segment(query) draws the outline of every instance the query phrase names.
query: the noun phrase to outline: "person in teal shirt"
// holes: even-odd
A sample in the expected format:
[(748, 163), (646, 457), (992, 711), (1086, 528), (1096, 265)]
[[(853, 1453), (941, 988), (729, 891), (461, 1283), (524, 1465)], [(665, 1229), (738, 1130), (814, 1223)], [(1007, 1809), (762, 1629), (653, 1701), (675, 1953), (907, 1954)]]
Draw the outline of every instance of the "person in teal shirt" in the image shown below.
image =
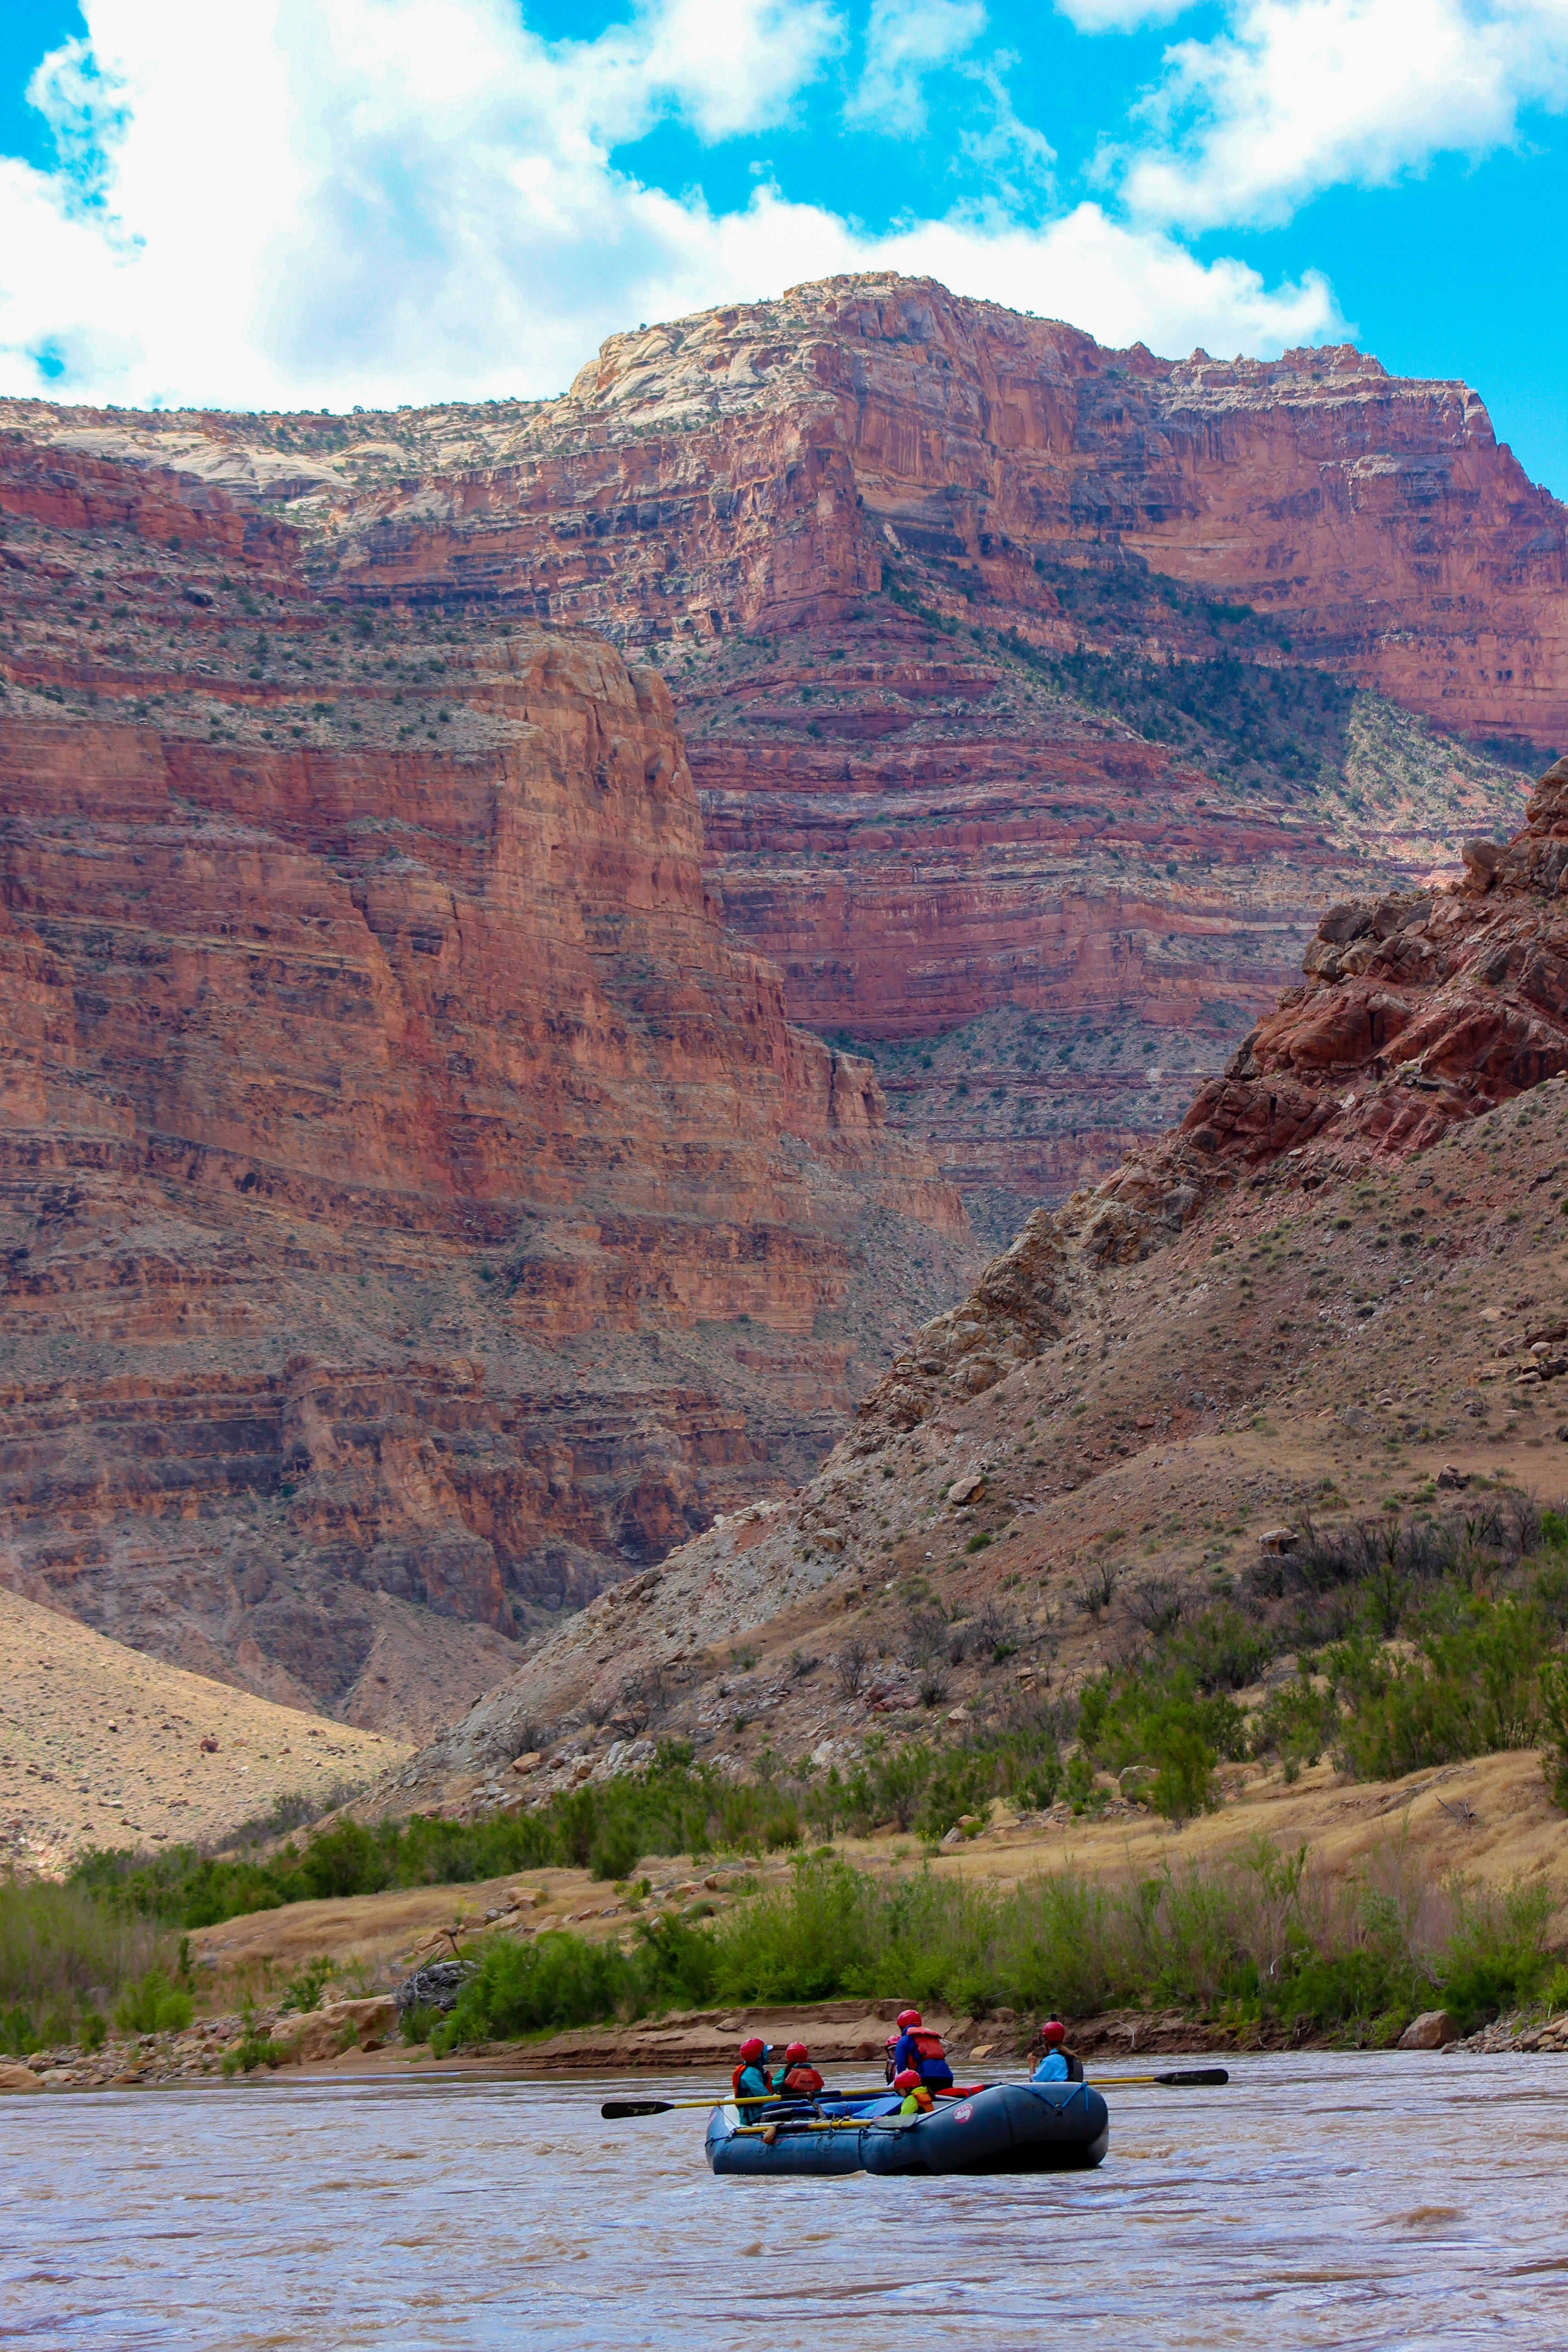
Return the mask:
[(738, 2064), (732, 2074), (733, 2095), (741, 2108), (741, 2120), (744, 2125), (761, 2120), (761, 2104), (773, 2095), (773, 2085), (766, 2069), (767, 2046), (759, 2037), (752, 2037), (741, 2045)]

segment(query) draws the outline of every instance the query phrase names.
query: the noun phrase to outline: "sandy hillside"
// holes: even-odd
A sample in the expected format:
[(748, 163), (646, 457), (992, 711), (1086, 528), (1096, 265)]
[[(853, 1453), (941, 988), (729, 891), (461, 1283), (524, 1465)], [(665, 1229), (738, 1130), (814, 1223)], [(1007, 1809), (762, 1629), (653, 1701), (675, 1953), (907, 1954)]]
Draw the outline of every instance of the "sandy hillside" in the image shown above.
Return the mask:
[(390, 1739), (261, 1700), (225, 1685), (162, 1664), (6, 1591), (0, 1590), (0, 1860), (44, 1873), (61, 1870), (84, 1848), (216, 1841), (246, 1821), (266, 1814), (279, 1796), (300, 1794), (328, 1803), (333, 1791), (395, 1767), (410, 1751)]

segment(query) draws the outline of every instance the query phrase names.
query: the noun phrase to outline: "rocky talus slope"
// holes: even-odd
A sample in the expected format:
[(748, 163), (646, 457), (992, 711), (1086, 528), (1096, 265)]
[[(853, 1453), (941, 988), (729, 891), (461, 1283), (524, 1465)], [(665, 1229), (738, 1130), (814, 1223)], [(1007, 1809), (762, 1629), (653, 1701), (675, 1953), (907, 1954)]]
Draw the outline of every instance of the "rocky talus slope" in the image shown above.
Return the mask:
[(1411, 883), (1455, 857), (1461, 833), (1512, 829), (1521, 786), (1500, 760), (1453, 735), (1568, 738), (1568, 630), (1563, 509), (1526, 480), (1468, 386), (1397, 379), (1348, 346), (1236, 363), (1105, 350), (1074, 329), (887, 276), (836, 279), (610, 339), (562, 399), (354, 416), (132, 415), (8, 403), (7, 511), (100, 529), (142, 495), (174, 514), (195, 500), (255, 548), (295, 535), (322, 584), (368, 613), (490, 609), (597, 631), (656, 661), (671, 681), (708, 825), (707, 870), (736, 928), (784, 971), (793, 1017), (873, 1049), (897, 1125), (930, 1144), (994, 1240), (1169, 1123), (1296, 964), (1324, 900)]
[(730, 938), (700, 870), (700, 813), (662, 678), (604, 644), (522, 625), (350, 624), (321, 593), (295, 537), (189, 478), (61, 452), (44, 474), (14, 438), (0, 446), (0, 1581), (173, 1662), (284, 1701), (422, 1736), (500, 1675), (518, 1631), (651, 1561), (722, 1507), (800, 1477), (915, 1304), (953, 1295), (973, 1258), (958, 1201), (921, 1150), (889, 1135), (871, 1068), (791, 1024), (777, 971)]
[[(1066, 1686), (1138, 1642), (1143, 1595), (1229, 1596), (1259, 1559), (1259, 1538), (1295, 1519), (1419, 1506), (1469, 1480), (1502, 1479), (1552, 1500), (1568, 1483), (1568, 760), (1544, 776), (1511, 843), (1468, 845), (1466, 881), (1437, 891), (1333, 908), (1307, 958), (1308, 972), (1168, 1136), (1056, 1213), (1038, 1211), (964, 1303), (924, 1326), (867, 1398), (820, 1475), (792, 1498), (743, 1510), (583, 1613), (369, 1801), (481, 1810), (626, 1766), (632, 1733), (678, 1732), (741, 1770), (773, 1756), (842, 1761), (870, 1734), (953, 1727)], [(910, 1649), (921, 1622), (966, 1634), (952, 1650)], [(539, 1755), (520, 1780), (510, 1769), (519, 1750)]]

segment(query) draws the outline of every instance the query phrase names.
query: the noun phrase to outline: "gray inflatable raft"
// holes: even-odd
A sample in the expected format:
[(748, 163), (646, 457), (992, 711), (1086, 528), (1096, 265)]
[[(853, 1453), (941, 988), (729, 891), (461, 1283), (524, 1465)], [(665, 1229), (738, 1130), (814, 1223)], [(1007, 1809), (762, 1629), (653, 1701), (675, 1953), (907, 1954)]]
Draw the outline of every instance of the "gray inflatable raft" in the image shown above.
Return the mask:
[(905, 2117), (893, 2099), (837, 2103), (824, 2097), (815, 2107), (769, 2110), (763, 2120), (778, 2127), (771, 2145), (732, 2102), (715, 2107), (706, 2135), (706, 2156), (714, 2173), (770, 2177), (824, 2177), (862, 2171), (882, 2174), (952, 2174), (1087, 2168), (1100, 2165), (1108, 2150), (1109, 2114), (1101, 2095), (1082, 2083), (1028, 2083), (992, 2085), (957, 2098), (942, 2097), (931, 2114)]

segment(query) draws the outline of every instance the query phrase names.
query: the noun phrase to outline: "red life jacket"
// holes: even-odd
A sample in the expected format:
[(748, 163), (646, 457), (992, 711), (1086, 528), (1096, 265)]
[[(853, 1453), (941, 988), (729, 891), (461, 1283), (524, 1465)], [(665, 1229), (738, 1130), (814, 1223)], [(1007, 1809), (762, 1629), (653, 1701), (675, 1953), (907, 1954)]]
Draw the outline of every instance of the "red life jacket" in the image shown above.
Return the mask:
[(812, 2065), (797, 2063), (789, 2069), (776, 2088), (799, 2095), (813, 2095), (824, 2088), (824, 2077)]
[(909, 2035), (921, 2061), (937, 2061), (945, 2063), (945, 2053), (942, 2037), (932, 2030), (922, 2027), (908, 2028)]

